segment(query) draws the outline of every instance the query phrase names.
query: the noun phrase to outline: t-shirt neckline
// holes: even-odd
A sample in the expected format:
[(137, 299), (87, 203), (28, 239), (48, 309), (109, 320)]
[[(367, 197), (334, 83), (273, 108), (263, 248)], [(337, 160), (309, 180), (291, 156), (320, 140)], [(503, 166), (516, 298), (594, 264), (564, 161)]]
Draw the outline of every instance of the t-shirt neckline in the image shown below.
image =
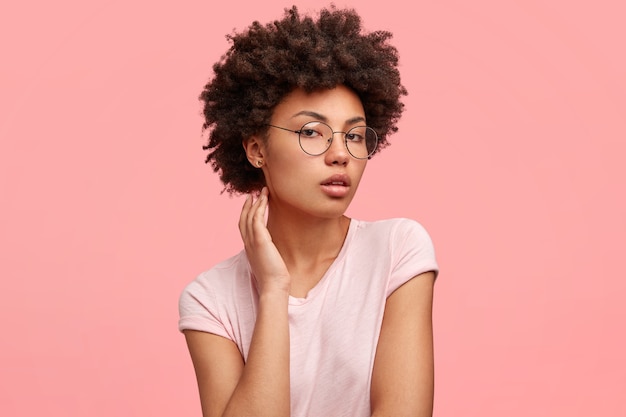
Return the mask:
[(329, 278), (337, 267), (342, 261), (348, 249), (350, 241), (356, 231), (358, 220), (351, 218), (350, 221), (347, 233), (341, 248), (338, 254), (319, 281), (314, 287), (310, 289), (306, 296), (301, 298), (297, 297), (289, 296), (289, 306), (298, 306), (306, 304), (315, 298), (317, 294), (323, 290), (328, 284)]

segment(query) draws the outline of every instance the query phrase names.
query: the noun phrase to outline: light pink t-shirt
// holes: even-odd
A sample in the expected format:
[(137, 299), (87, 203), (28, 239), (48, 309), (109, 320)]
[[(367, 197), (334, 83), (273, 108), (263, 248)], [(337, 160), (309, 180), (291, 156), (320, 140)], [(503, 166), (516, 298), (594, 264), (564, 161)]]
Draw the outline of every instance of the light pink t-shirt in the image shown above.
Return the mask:
[[(393, 219), (374, 222), (365, 222), (352, 219), (344, 244), (339, 254), (317, 285), (303, 298), (289, 298), (291, 417), (351, 417), (370, 416), (370, 384), (375, 354), (387, 297), (400, 286), (415, 276), (428, 271), (438, 271), (431, 239), (423, 227), (417, 222), (407, 219)], [(247, 359), (257, 311), (257, 294), (244, 251), (203, 273), (186, 287), (180, 298), (179, 330), (189, 329), (203, 331), (222, 336), (235, 342), (245, 360)]]

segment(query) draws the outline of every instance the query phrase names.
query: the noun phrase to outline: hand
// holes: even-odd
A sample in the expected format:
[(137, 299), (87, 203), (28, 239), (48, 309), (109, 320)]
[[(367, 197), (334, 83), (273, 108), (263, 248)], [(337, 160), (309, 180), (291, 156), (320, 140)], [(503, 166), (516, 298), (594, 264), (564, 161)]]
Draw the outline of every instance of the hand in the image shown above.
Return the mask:
[(253, 197), (248, 195), (243, 206), (239, 222), (239, 227), (247, 257), (250, 263), (257, 285), (260, 294), (277, 290), (289, 292), (290, 286), (290, 276), (286, 266), (280, 254), (272, 241), (271, 236), (265, 224), (265, 216), (268, 205), (268, 187), (263, 187), (260, 196), (253, 203)]

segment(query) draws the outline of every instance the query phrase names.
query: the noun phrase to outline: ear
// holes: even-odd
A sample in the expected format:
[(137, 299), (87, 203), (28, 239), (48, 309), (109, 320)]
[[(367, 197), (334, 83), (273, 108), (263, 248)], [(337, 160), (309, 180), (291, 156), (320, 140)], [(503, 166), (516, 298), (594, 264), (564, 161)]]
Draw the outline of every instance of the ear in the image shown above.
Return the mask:
[(255, 135), (243, 140), (242, 144), (248, 160), (253, 167), (258, 167), (257, 162), (265, 160), (265, 143), (260, 137)]

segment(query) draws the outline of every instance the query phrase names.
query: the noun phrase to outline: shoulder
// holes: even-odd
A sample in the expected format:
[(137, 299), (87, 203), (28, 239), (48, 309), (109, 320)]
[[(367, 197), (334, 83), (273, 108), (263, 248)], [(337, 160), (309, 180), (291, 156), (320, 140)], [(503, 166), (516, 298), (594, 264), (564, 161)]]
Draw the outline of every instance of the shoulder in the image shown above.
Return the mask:
[(386, 241), (392, 244), (410, 240), (414, 243), (418, 243), (421, 241), (431, 242), (431, 238), (425, 228), (418, 221), (407, 218), (391, 218), (375, 221), (367, 221), (355, 220), (359, 233), (363, 238), (381, 240)]
[(186, 285), (179, 298), (179, 330), (198, 330), (215, 334), (232, 339), (235, 333), (229, 323), (229, 319), (233, 313), (238, 311), (238, 303), (242, 300), (250, 299), (249, 295), (252, 289), (248, 263), (244, 250), (238, 254), (216, 265), (212, 268), (198, 275), (196, 279)]
[(181, 307), (189, 303), (202, 303), (203, 300), (231, 292), (238, 286), (240, 281), (248, 278), (249, 265), (244, 251), (241, 252), (217, 264), (211, 268), (202, 272), (192, 281), (186, 285), (181, 294), (180, 299), (180, 303)]
[(433, 244), (429, 234), (423, 226), (415, 220), (406, 218), (392, 218), (373, 222), (357, 221), (358, 239), (360, 250), (364, 256), (377, 264), (383, 263), (388, 264), (389, 272), (389, 279), (387, 291), (387, 296), (400, 286), (412, 278), (425, 272), (433, 271), (437, 276), (439, 268), (437, 263)]
[(368, 221), (353, 219), (357, 224), (357, 227), (364, 229), (381, 230), (390, 230), (398, 228), (408, 227), (410, 228), (415, 227), (423, 229), (423, 226), (417, 221), (413, 219), (407, 218), (397, 217), (399, 218), (391, 218), (372, 221)]

